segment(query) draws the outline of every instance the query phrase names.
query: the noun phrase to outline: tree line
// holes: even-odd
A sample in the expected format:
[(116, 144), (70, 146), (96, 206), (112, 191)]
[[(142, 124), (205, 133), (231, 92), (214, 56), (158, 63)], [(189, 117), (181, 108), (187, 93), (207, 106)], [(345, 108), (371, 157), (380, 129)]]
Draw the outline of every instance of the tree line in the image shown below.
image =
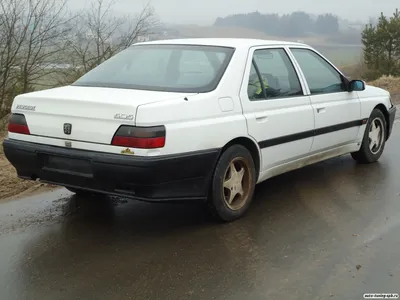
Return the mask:
[(363, 60), (365, 67), (363, 77), (369, 80), (374, 80), (384, 75), (389, 76), (400, 76), (400, 13), (397, 8), (391, 17), (387, 17), (382, 12), (376, 24), (371, 24), (367, 25), (362, 33), (362, 42), (364, 47), (363, 52)]
[(259, 12), (254, 12), (243, 14), (237, 14), (228, 16), (223, 18), (221, 17), (217, 18), (214, 24), (216, 26), (227, 26), (242, 27), (257, 30), (265, 33), (268, 35), (286, 37), (299, 37), (311, 34), (320, 34), (333, 35), (339, 33), (339, 22), (338, 17), (332, 14), (324, 14), (313, 16), (304, 12), (299, 11), (287, 14), (281, 16), (277, 14), (262, 14)]
[(141, 11), (134, 15), (116, 16), (113, 12), (113, 7), (116, 1), (92, 0), (88, 9), (77, 12), (71, 12), (67, 6), (67, 0), (0, 0), (0, 120), (9, 113), (12, 101), (16, 95), (32, 91), (40, 85), (40, 88), (52, 87), (71, 83), (77, 79), (83, 74), (130, 45), (140, 36), (145, 34), (159, 22), (154, 16), (154, 10), (149, 4), (145, 5)]

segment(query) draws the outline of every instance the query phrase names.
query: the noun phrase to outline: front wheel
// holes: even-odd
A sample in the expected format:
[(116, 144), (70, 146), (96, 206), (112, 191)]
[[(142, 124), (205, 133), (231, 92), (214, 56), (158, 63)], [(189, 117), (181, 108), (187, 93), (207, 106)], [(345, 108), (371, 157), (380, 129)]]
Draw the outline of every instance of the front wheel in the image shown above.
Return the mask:
[(210, 196), (208, 202), (209, 207), (213, 215), (219, 219), (226, 222), (233, 221), (243, 216), (247, 210), (253, 197), (256, 181), (256, 173), (253, 159), (249, 151), (244, 146), (238, 145), (233, 145), (222, 154), (216, 166), (211, 185)]
[(352, 156), (357, 162), (366, 164), (375, 162), (379, 159), (383, 152), (385, 146), (386, 138), (386, 121), (384, 116), (380, 109), (374, 109), (372, 112), (366, 127), (360, 150), (351, 154)]

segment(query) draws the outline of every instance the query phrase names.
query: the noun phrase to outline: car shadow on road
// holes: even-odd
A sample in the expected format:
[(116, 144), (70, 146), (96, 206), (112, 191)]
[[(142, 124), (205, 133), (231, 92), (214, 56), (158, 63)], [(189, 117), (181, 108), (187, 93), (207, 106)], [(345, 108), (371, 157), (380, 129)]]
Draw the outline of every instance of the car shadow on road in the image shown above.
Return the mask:
[[(368, 165), (358, 165), (348, 156), (343, 156), (297, 170), (272, 178), (257, 186), (254, 199), (248, 214), (240, 222), (260, 222), (271, 214), (276, 215), (295, 208), (299, 205), (300, 200), (306, 203), (312, 198), (318, 197), (321, 205), (326, 201), (334, 199), (335, 203), (344, 209), (349, 208), (349, 200), (365, 196), (381, 182), (385, 181), (388, 170), (379, 163)], [(114, 197), (85, 197), (72, 196), (63, 209), (65, 218), (62, 225), (72, 231), (78, 230), (82, 227), (94, 230), (112, 230), (139, 235), (163, 236), (177, 230), (189, 232), (202, 227), (209, 227), (234, 226), (229, 224), (222, 224), (213, 220), (202, 203), (147, 203)]]

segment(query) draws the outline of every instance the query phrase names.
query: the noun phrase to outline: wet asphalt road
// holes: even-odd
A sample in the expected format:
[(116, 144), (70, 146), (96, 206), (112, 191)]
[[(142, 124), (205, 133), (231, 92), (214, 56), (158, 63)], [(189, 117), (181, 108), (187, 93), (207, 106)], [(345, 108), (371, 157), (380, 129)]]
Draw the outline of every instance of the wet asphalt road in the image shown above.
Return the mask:
[(334, 159), (279, 176), (259, 186), (256, 191), (256, 198), (246, 218), (230, 224), (217, 224), (209, 220), (206, 213), (199, 206), (191, 204), (149, 204), (117, 199), (80, 199), (63, 190), (0, 204), (0, 299), (230, 299), (235, 300), (256, 299), (362, 299), (363, 294), (369, 292), (400, 292), (400, 167), (400, 124), (396, 124), (394, 132), (379, 163), (367, 166), (356, 165), (349, 156)]

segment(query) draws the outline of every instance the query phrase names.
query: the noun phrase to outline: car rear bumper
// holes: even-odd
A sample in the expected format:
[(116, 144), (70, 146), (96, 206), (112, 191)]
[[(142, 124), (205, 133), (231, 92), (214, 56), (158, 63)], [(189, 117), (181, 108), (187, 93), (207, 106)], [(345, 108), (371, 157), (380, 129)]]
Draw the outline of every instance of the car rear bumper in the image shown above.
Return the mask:
[(75, 149), (70, 149), (9, 139), (3, 141), (4, 152), (7, 158), (15, 168), (20, 178), (34, 180), (38, 178), (43, 182), (69, 187), (83, 189), (118, 196), (125, 196), (145, 201), (205, 200), (207, 196), (209, 185), (215, 165), (219, 155), (219, 150), (215, 149), (174, 155), (151, 157), (140, 157), (118, 154), (112, 154)]
[(389, 109), (389, 116), (388, 133), (387, 138), (389, 138), (391, 134), (393, 127), (394, 122), (396, 114), (396, 106), (393, 106), (393, 107)]

